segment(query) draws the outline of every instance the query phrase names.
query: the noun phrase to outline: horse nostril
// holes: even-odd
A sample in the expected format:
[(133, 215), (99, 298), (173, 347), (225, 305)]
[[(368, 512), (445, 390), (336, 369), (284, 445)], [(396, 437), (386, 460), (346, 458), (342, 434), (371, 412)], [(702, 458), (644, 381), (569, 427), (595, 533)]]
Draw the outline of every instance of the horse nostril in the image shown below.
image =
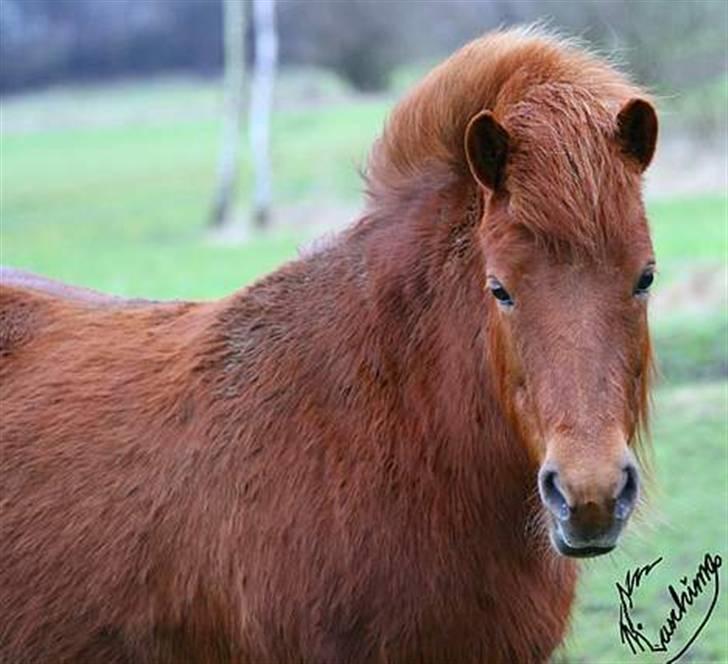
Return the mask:
[(639, 493), (639, 477), (636, 467), (632, 464), (628, 464), (624, 469), (624, 483), (616, 498), (615, 507), (615, 517), (619, 520), (625, 520), (631, 513), (637, 500)]
[(547, 468), (543, 468), (539, 474), (539, 490), (543, 502), (556, 517), (561, 521), (567, 521), (572, 513), (564, 494), (559, 485), (557, 471)]

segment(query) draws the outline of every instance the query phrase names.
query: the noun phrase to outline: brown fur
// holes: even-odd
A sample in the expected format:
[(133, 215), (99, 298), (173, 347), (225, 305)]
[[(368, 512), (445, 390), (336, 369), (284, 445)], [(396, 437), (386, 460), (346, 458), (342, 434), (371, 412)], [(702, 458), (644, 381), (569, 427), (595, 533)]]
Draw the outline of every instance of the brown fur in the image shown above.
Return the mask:
[[(590, 56), (547, 38), (512, 32), (478, 39), (439, 67), (395, 109), (369, 164), (369, 206), (362, 220), (330, 247), (282, 268), (247, 289), (215, 303), (106, 303), (6, 278), (0, 292), (0, 397), (2, 405), (2, 475), (0, 479), (0, 662), (545, 662), (564, 637), (576, 582), (576, 564), (550, 550), (544, 530), (530, 528), (542, 512), (536, 497), (536, 474), (545, 452), (535, 431), (607, 430), (617, 418), (632, 438), (644, 410), (649, 358), (643, 314), (621, 299), (615, 333), (603, 325), (607, 304), (581, 319), (548, 294), (535, 302), (530, 321), (546, 336), (564, 334), (548, 307), (554, 307), (585, 347), (575, 360), (558, 349), (524, 345), (485, 289), (486, 273), (497, 263), (510, 275), (531, 274), (562, 289), (566, 263), (578, 266), (601, 297), (640, 261), (649, 241), (639, 196), (639, 171), (612, 140), (618, 109), (638, 92), (612, 69)], [(462, 146), (466, 124), (482, 108), (492, 108), (518, 142), (508, 164), (508, 194), (481, 193), (469, 175)], [(580, 402), (567, 409), (547, 388), (550, 370), (559, 389)], [(586, 375), (582, 396), (553, 360)], [(542, 371), (534, 377), (520, 364), (524, 357)], [(615, 394), (603, 404), (589, 389)], [(643, 365), (633, 383), (634, 357)], [(574, 465), (584, 460), (574, 447)]]

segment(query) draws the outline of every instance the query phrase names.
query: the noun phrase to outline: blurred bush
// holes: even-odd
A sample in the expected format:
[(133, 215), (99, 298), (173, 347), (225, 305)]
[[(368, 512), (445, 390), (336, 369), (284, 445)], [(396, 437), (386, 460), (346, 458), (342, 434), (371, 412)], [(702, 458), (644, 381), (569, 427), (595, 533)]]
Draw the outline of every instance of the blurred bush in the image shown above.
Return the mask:
[(4, 92), (58, 82), (129, 77), (172, 71), (218, 72), (222, 61), (222, 15), (219, 3), (206, 0), (186, 0), (175, 2), (164, 0), (116, 0), (108, 2), (96, 0), (1, 0), (0, 9), (0, 91)]
[[(473, 37), (498, 26), (542, 21), (579, 36), (611, 53), (616, 52), (638, 79), (664, 94), (694, 87), (709, 86), (726, 71), (726, 26), (728, 19), (728, 3), (712, 0), (648, 0), (574, 1), (568, 0), (349, 0), (279, 0), (277, 14), (283, 65), (313, 65), (333, 69), (360, 90), (379, 90), (388, 87), (396, 67), (415, 62), (432, 62)], [(3, 0), (0, 4), (0, 92), (64, 81), (145, 75), (153, 72), (182, 71), (218, 75), (222, 61), (220, 0)]]

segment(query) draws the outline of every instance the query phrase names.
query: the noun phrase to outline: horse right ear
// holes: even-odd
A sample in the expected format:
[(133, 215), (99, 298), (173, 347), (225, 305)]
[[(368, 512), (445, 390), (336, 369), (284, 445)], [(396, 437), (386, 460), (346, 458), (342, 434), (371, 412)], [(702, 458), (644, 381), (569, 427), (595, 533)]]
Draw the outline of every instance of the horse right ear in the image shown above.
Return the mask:
[(617, 118), (618, 130), (618, 139), (625, 153), (636, 161), (641, 171), (645, 170), (649, 165), (654, 155), (658, 131), (658, 121), (654, 107), (648, 102), (639, 98), (634, 98), (627, 103), (619, 113)]
[(510, 138), (508, 133), (495, 119), (491, 111), (485, 110), (473, 117), (468, 124), (465, 135), (465, 148), (466, 156), (470, 170), (474, 178), (483, 187), (495, 192), (504, 185), (505, 171)]

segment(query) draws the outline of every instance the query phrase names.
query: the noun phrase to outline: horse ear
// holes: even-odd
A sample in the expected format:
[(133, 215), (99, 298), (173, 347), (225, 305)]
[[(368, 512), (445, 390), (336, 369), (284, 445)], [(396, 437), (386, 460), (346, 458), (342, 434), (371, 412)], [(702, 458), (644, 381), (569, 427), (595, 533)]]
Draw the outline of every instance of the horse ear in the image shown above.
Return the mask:
[(472, 175), (481, 186), (493, 191), (502, 187), (504, 183), (506, 163), (510, 138), (508, 133), (495, 119), (490, 111), (485, 110), (473, 117), (467, 127), (465, 137), (465, 150), (468, 163)]
[(617, 116), (618, 134), (618, 139), (622, 148), (627, 155), (636, 160), (642, 172), (648, 167), (653, 157), (655, 151), (658, 129), (658, 121), (654, 107), (648, 102), (642, 99), (636, 98), (629, 101), (622, 109)]

